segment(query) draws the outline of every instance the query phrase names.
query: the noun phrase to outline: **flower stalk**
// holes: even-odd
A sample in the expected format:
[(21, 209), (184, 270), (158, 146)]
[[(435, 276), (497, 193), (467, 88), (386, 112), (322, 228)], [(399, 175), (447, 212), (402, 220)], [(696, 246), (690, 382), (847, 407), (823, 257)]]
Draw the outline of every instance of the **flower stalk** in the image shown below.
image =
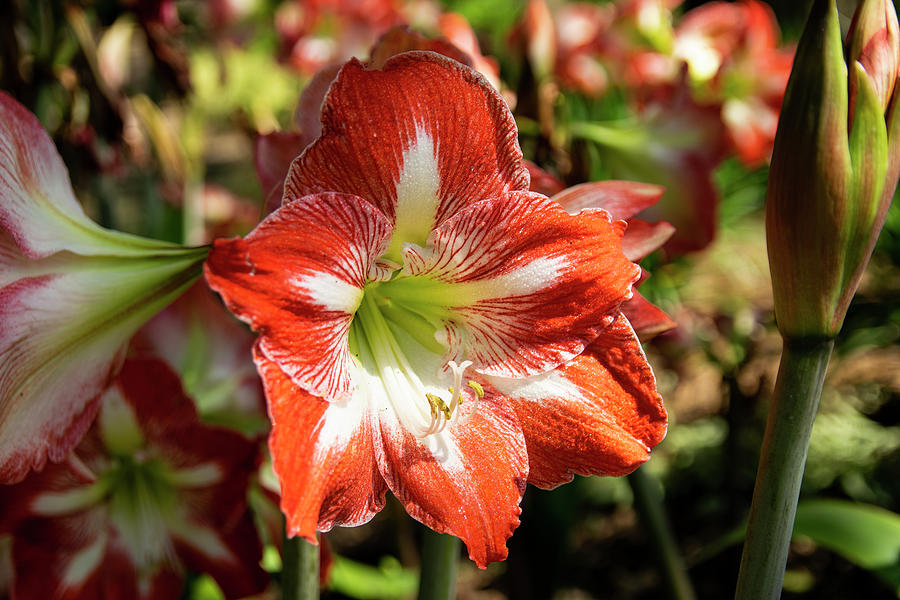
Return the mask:
[(739, 600), (780, 598), (786, 561), (809, 443), (812, 426), (818, 407), (826, 370), (833, 347), (833, 339), (813, 342), (785, 340), (782, 356), (762, 447), (735, 598)]
[(290, 537), (285, 534), (283, 549), (282, 594), (283, 600), (317, 600), (319, 596), (319, 562), (320, 554), (319, 547), (312, 544), (301, 537)]
[(458, 538), (451, 535), (438, 533), (428, 528), (423, 528), (422, 561), (418, 600), (451, 600), (455, 597), (456, 579), (460, 542)]

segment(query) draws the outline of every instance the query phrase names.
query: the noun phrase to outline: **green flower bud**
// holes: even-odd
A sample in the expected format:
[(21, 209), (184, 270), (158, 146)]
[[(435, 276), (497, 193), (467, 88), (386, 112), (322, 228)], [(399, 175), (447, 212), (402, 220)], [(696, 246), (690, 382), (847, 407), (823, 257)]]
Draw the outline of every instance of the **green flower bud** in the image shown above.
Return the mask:
[(900, 62), (896, 14), (890, 0), (864, 0), (858, 10), (844, 50), (834, 0), (815, 0), (798, 48), (781, 115), (773, 153), (767, 197), (766, 225), (776, 317), (780, 331), (787, 338), (830, 338), (837, 334), (869, 259), (895, 189), (900, 165), (900, 119), (898, 115), (898, 66)]

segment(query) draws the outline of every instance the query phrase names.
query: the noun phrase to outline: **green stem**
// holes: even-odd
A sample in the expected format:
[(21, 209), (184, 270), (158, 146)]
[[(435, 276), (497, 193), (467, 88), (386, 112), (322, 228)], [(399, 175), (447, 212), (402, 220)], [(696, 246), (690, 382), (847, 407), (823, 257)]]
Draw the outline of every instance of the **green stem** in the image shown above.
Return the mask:
[(652, 548), (661, 571), (668, 594), (674, 600), (692, 600), (696, 597), (666, 515), (663, 500), (658, 483), (644, 468), (640, 468), (627, 477), (634, 494), (635, 505), (643, 525), (650, 535)]
[(763, 442), (736, 591), (735, 600), (763, 600), (780, 598), (787, 556), (812, 426), (818, 407), (826, 371), (833, 347), (833, 340), (785, 340), (778, 375)]
[(319, 596), (319, 547), (312, 544), (301, 537), (288, 538), (285, 534), (283, 550), (282, 589), (282, 600), (317, 600)]
[(424, 528), (423, 539), (421, 575), (418, 594), (418, 600), (451, 600), (455, 598), (456, 577), (460, 543), (458, 538), (447, 534), (439, 534), (428, 528)]

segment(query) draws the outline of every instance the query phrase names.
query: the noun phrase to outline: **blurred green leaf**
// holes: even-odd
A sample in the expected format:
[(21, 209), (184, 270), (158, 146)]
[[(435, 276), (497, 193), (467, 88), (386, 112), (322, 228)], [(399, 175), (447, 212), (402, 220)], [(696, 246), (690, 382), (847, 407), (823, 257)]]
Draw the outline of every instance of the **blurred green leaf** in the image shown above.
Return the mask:
[(839, 500), (818, 499), (801, 502), (798, 506), (793, 534), (807, 536), (819, 545), (833, 551), (859, 566), (875, 573), (885, 580), (900, 597), (900, 515), (879, 507)]
[(328, 586), (330, 590), (361, 600), (383, 600), (407, 598), (411, 597), (416, 593), (419, 576), (416, 570), (403, 568), (394, 557), (385, 557), (378, 568), (335, 555)]

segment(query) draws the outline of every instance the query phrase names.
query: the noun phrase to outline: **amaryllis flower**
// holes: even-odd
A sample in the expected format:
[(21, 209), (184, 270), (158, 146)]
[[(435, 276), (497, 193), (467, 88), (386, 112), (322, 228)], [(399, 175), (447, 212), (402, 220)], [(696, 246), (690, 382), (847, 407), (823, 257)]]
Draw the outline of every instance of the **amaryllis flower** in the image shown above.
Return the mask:
[(293, 163), (285, 185), (285, 202), (244, 239), (217, 240), (206, 266), (206, 278), (231, 310), (260, 333), (254, 356), (264, 384), (274, 431), (269, 439), (289, 533), (315, 541), (316, 531), (364, 523), (382, 508), (389, 488), (412, 516), (433, 529), (463, 538), (478, 566), (506, 557), (505, 541), (516, 527), (526, 481), (549, 489), (572, 479), (573, 473), (623, 475), (640, 465), (665, 433), (666, 417), (653, 377), (634, 332), (620, 310), (641, 270), (622, 254), (623, 224), (601, 209), (569, 214), (556, 202), (528, 190), (529, 178), (516, 142), (515, 124), (502, 98), (479, 74), (459, 63), (430, 52), (408, 52), (389, 59), (377, 70), (354, 60), (345, 65), (329, 91), (322, 110), (322, 135)]
[(65, 463), (51, 465), (14, 486), (4, 488), (0, 500), (0, 533), (13, 533), (12, 555), (14, 566), (13, 597), (24, 600), (125, 598), (150, 599), (179, 598), (186, 570), (211, 573), (229, 599), (261, 592), (267, 581), (259, 565), (262, 549), (247, 506), (248, 479), (258, 463), (258, 446), (232, 431), (201, 425), (190, 398), (184, 395), (177, 377), (161, 360), (127, 360), (116, 380), (104, 396), (99, 417)]
[(148, 319), (174, 299), (198, 277), (206, 248), (192, 249), (103, 229), (88, 218), (73, 193), (65, 167), (51, 140), (36, 118), (9, 96), (0, 91), (0, 483), (18, 482), (32, 469), (41, 469), (48, 459), (57, 462), (65, 458), (89, 426), (99, 407), (99, 397), (120, 366), (128, 339)]

